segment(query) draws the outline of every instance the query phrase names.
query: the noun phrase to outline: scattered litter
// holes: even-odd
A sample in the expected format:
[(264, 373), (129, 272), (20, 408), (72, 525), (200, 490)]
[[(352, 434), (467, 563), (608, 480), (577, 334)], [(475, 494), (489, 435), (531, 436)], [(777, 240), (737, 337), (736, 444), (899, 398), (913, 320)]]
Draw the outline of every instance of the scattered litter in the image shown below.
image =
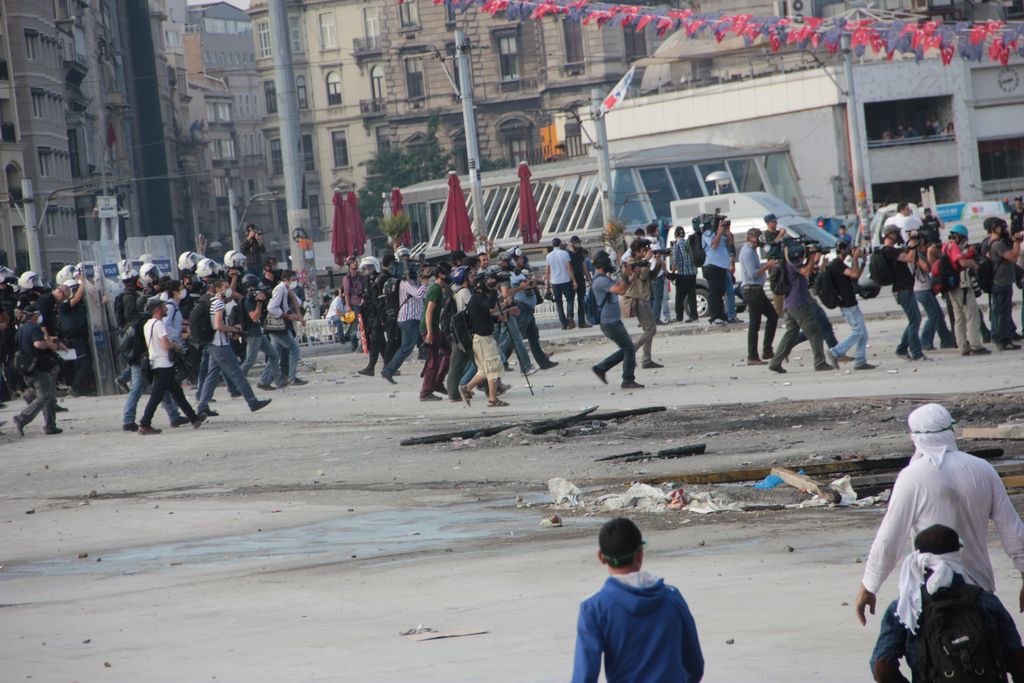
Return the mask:
[(82, 552), (83, 553), (78, 553), (77, 558), (80, 559), (84, 559), (88, 557), (88, 553)]
[(35, 509), (30, 509), (25, 511), (25, 514), (30, 515), (35, 514)]
[(544, 519), (540, 522), (540, 526), (545, 528), (558, 527), (562, 527), (563, 525), (562, 520), (559, 515), (553, 514), (548, 517)]
[(754, 485), (754, 489), (773, 489), (783, 484), (784, 482), (782, 478), (775, 474), (769, 474), (761, 481)]
[(278, 513), (282, 512), (282, 509), (278, 508), (275, 508), (270, 510), (271, 513)]
[[(742, 512), (744, 507), (734, 502), (727, 502), (721, 497), (711, 492), (699, 492), (691, 495), (689, 504), (683, 509), (689, 512), (700, 514), (709, 514), (718, 512), (731, 511)], [(702, 540), (700, 545), (704, 545)]]
[(792, 553), (795, 549), (791, 546), (790, 545), (786, 545), (782, 548), (787, 552)]
[(663, 510), (665, 505), (670, 501), (670, 496), (660, 489), (643, 483), (635, 483), (623, 494), (610, 494), (599, 498), (594, 505), (612, 511), (628, 508), (634, 508), (648, 511)]
[(899, 372), (898, 370), (894, 369), (892, 370), (887, 370), (888, 374), (898, 374)]
[(567, 503), (572, 506), (579, 506), (581, 503), (579, 497), (581, 493), (580, 489), (570, 482), (563, 478), (558, 477), (548, 480), (548, 489), (551, 495), (553, 503), (556, 505)]
[(731, 645), (735, 643), (735, 639), (729, 638), (731, 639), (727, 639), (726, 642), (727, 645)]
[(485, 634), (490, 632), (485, 630), (474, 630), (470, 629), (442, 632), (426, 627), (421, 624), (415, 628), (401, 633), (399, 635), (418, 642), (423, 641)]

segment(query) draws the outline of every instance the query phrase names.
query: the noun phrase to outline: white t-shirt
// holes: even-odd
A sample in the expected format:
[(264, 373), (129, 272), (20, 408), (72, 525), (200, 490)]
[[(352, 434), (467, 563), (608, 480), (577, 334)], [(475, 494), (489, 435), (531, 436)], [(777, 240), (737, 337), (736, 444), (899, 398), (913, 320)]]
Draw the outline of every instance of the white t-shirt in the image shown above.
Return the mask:
[(336, 296), (330, 303), (325, 319), (330, 321), (340, 318), (344, 312), (344, 302), (341, 296)]
[(884, 228), (893, 225), (899, 228), (904, 243), (908, 240), (909, 236), (912, 231), (919, 231), (923, 226), (922, 222), (917, 216), (913, 214), (907, 216), (897, 213), (885, 221)]
[(550, 284), (562, 284), (571, 282), (570, 270), (571, 266), (571, 258), (568, 252), (560, 248), (555, 248), (546, 256), (546, 263), (550, 271)]
[(150, 319), (144, 326), (143, 331), (148, 350), (148, 355), (151, 367), (155, 369), (160, 368), (169, 368), (173, 367), (173, 363), (170, 358), (169, 353), (160, 341), (160, 339), (168, 337), (166, 328), (162, 320)]

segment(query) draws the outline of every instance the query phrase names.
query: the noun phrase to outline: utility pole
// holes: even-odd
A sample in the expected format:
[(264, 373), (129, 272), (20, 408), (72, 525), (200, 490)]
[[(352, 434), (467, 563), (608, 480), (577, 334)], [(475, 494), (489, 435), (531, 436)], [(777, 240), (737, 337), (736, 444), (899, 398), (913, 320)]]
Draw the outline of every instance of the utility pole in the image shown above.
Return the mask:
[(603, 226), (607, 226), (615, 217), (611, 191), (612, 187), (610, 161), (607, 133), (604, 119), (601, 113), (601, 106), (606, 94), (599, 88), (593, 88), (592, 93), (592, 106), (591, 115), (597, 138), (596, 148), (598, 152), (599, 178), (601, 186), (601, 203), (603, 218)]
[(471, 48), (462, 29), (455, 28), (456, 55), (458, 60), (460, 87), (460, 97), (462, 104), (470, 181), (473, 219), (477, 233), (486, 237), (489, 233), (489, 229), (485, 222), (484, 206), (480, 173), (480, 156), (473, 101), (472, 76), (470, 69), (469, 52)]
[(868, 230), (871, 213), (871, 209), (864, 177), (864, 162), (862, 150), (860, 131), (860, 119), (859, 104), (856, 97), (852, 59), (852, 51), (850, 47), (850, 35), (844, 33), (842, 37), (842, 51), (847, 95), (846, 104), (846, 110), (849, 141), (851, 152), (851, 163), (858, 221), (858, 237), (862, 236), (863, 232)]
[(231, 231), (231, 237), (232, 249), (236, 251), (241, 251), (240, 240), (240, 233), (241, 227), (238, 220), (236, 206), (237, 197), (233, 189), (229, 187), (228, 192), (229, 216)]
[(269, 0), (268, 4), (281, 146), (282, 154), (289, 239), (291, 243), (291, 267), (298, 273), (301, 285), (313, 291), (305, 297), (306, 304), (312, 309), (314, 316), (318, 316), (319, 309), (315, 268), (312, 262), (307, 263), (305, 246), (312, 253), (312, 243), (309, 238), (309, 211), (303, 208), (304, 200), (302, 195), (304, 167), (301, 146), (300, 122), (291, 51), (286, 0)]
[(46, 273), (43, 266), (40, 246), (36, 213), (36, 206), (31, 179), (24, 178), (21, 183), (24, 212), (23, 214), (29, 251), (30, 270), (35, 272), (41, 277), (45, 277)]

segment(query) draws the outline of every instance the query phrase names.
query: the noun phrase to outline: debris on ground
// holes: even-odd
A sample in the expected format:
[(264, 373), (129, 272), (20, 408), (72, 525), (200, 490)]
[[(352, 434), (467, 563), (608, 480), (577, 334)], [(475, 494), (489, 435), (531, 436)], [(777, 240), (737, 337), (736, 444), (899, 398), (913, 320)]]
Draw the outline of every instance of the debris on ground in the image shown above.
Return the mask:
[(557, 514), (553, 514), (544, 519), (540, 522), (540, 526), (546, 528), (562, 527), (563, 525), (561, 517)]
[(581, 493), (580, 489), (570, 482), (563, 478), (556, 477), (548, 480), (548, 488), (554, 505), (560, 505), (567, 504), (574, 507), (581, 505), (579, 497)]
[(489, 631), (468, 629), (451, 631), (438, 631), (421, 624), (415, 628), (399, 633), (399, 635), (413, 641), (421, 641), (443, 639), (485, 634), (489, 633)]
[(627, 508), (633, 508), (644, 511), (663, 510), (670, 501), (670, 495), (659, 489), (644, 483), (634, 483), (623, 495), (611, 494), (600, 497), (591, 505), (595, 507), (611, 511), (621, 510)]

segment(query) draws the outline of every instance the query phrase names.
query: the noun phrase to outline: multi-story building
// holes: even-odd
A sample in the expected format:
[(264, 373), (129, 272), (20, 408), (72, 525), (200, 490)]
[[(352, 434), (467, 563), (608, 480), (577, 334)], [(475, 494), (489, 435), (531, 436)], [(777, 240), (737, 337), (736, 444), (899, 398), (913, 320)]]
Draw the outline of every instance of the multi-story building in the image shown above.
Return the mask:
[(24, 176), (25, 167), (23, 155), (24, 146), (20, 141), (19, 130), (18, 107), (12, 75), (11, 43), (6, 8), (0, 4), (0, 164), (4, 171), (0, 176), (0, 264), (21, 272), (27, 269), (29, 264), (28, 241), (23, 219), (13, 204), (21, 197), (21, 181)]
[(231, 231), (240, 227), (231, 225), (229, 189), (234, 191), (236, 198), (236, 215), (238, 220), (259, 225), (264, 231), (264, 241), (270, 251), (282, 259), (282, 247), (287, 248), (287, 239), (274, 231), (272, 197), (267, 189), (266, 143), (263, 137), (263, 104), (256, 70), (251, 20), (245, 12), (224, 1), (190, 7), (184, 38), (185, 62), (189, 80), (191, 126), (198, 122), (205, 152), (202, 156), (202, 169), (209, 175), (195, 175), (194, 190), (201, 227), (212, 243), (220, 242), (222, 252), (231, 248)]
[[(414, 146), (423, 139), (432, 116), (440, 120), (439, 138), (457, 170), (466, 171), (465, 137), (461, 106), (452, 81), (458, 82), (458, 70), (454, 60), (454, 28), (462, 28), (471, 46), (470, 60), (480, 149), (484, 168), (516, 165), (521, 159), (536, 162), (585, 154), (575, 111), (589, 105), (591, 88), (609, 89), (626, 71), (632, 61), (648, 55), (660, 42), (650, 27), (642, 32), (602, 30), (555, 18), (541, 22), (510, 23), (476, 10), (456, 14), (427, 0), (407, 0), (401, 4), (385, 0), (316, 2), (304, 0), (290, 4), (290, 33), (299, 102), (309, 208), (313, 228), (330, 221), (331, 196), (336, 189), (348, 190), (362, 186), (366, 179), (366, 162), (390, 145)], [(265, 0), (254, 0), (249, 11), (255, 26), (256, 65), (264, 88), (271, 188), (282, 188), (269, 18)]]

